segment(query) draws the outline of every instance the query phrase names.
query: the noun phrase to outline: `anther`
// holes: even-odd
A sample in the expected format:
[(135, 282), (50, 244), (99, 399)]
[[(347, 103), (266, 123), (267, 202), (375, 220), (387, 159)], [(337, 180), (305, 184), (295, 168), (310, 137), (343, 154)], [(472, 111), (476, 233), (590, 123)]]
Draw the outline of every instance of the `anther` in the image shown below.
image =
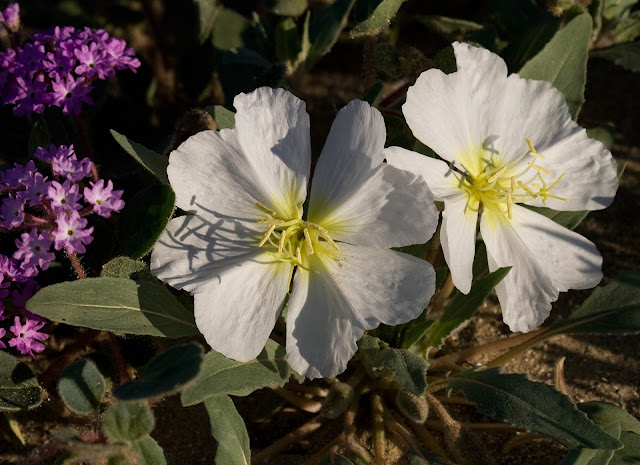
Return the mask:
[(552, 174), (551, 173), (551, 171), (545, 168), (538, 165), (536, 165), (532, 163), (528, 163), (528, 166), (534, 169), (542, 172), (548, 175)]
[(531, 197), (536, 198), (539, 196), (531, 190), (528, 186), (520, 181), (518, 181), (517, 184), (531, 196)]
[(272, 224), (265, 234), (260, 242), (259, 241), (258, 247), (262, 247), (267, 241), (270, 237), (271, 235), (274, 231), (276, 226), (275, 224)]
[(263, 204), (261, 202), (257, 202), (256, 205), (259, 209), (263, 211), (273, 217), (277, 215), (277, 212), (276, 212)]
[(302, 264), (302, 259), (300, 247), (296, 247), (296, 257), (298, 261), (298, 263)]
[(507, 195), (507, 204), (508, 218), (511, 219), (512, 219), (512, 207), (513, 203), (512, 199), (511, 192), (508, 192)]
[(310, 234), (307, 228), (304, 228), (303, 232), (304, 234), (306, 244), (308, 253), (310, 255), (314, 254), (314, 250)]
[(503, 173), (508, 169), (508, 166), (505, 166), (503, 167), (487, 180), (487, 183), (491, 184), (495, 181), (500, 178)]

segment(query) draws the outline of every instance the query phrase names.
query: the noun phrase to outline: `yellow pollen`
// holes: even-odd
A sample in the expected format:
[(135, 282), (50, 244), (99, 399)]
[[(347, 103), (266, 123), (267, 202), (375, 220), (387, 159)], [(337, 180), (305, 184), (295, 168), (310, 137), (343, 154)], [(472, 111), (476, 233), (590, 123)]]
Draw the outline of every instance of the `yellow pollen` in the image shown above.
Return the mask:
[(256, 205), (259, 209), (273, 217), (274, 217), (278, 214), (275, 211), (266, 206), (260, 202), (257, 202)]
[(296, 257), (299, 263), (301, 264), (302, 262), (301, 252), (300, 247), (296, 247)]
[(314, 254), (314, 250), (310, 234), (307, 228), (304, 228), (303, 232), (305, 239), (306, 244), (308, 253), (312, 256)]
[(490, 184), (492, 183), (501, 177), (501, 176), (508, 168), (508, 166), (504, 166), (486, 181)]
[(534, 198), (537, 198), (537, 194), (530, 189), (527, 185), (520, 181), (518, 181), (517, 184), (528, 194)]
[(538, 165), (532, 163), (528, 163), (528, 166), (536, 170), (544, 173), (548, 175), (552, 174), (551, 173), (551, 171), (545, 168)]
[(271, 235), (274, 231), (276, 226), (275, 223), (273, 225), (272, 223), (270, 227), (267, 231), (260, 242), (259, 241), (258, 247), (262, 247), (267, 241), (270, 237)]

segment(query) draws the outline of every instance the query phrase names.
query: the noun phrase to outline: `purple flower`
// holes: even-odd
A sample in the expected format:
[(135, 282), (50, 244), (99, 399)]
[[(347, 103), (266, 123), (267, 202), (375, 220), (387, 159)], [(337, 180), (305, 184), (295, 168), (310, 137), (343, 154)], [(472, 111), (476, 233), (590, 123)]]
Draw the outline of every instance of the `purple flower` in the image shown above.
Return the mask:
[(55, 254), (49, 251), (53, 243), (48, 232), (45, 231), (40, 233), (34, 227), (30, 232), (22, 234), (20, 239), (15, 239), (15, 244), (18, 249), (14, 252), (13, 257), (18, 260), (22, 260), (22, 267), (26, 268), (39, 266), (41, 270), (46, 270), (49, 266), (50, 262), (55, 259)]
[(64, 79), (72, 71), (76, 64), (76, 60), (72, 53), (69, 57), (69, 53), (63, 48), (58, 48), (53, 52), (47, 52), (47, 59), (43, 63), (43, 68), (48, 74), (51, 79)]
[(52, 161), (53, 172), (57, 175), (66, 177), (69, 180), (78, 181), (86, 177), (90, 176), (93, 164), (89, 158), (83, 158), (82, 160), (78, 161), (75, 153), (66, 151), (59, 151)]
[(6, 9), (2, 12), (0, 12), (0, 25), (4, 25), (12, 32), (17, 32), (20, 26), (19, 7), (18, 3), (13, 3), (8, 5)]
[(34, 357), (34, 353), (40, 353), (46, 348), (40, 341), (46, 340), (49, 336), (46, 334), (39, 331), (44, 326), (45, 322), (32, 320), (27, 318), (25, 324), (21, 324), (20, 317), (16, 316), (14, 320), (14, 325), (10, 327), (10, 331), (16, 336), (9, 341), (9, 346), (14, 347), (22, 354), (28, 354)]
[(110, 66), (105, 52), (101, 50), (97, 43), (93, 42), (88, 46), (83, 44), (81, 47), (74, 50), (74, 54), (80, 63), (80, 65), (75, 68), (75, 73), (79, 75), (83, 75), (87, 78), (97, 75), (99, 79), (104, 79), (112, 76), (116, 73)]
[(78, 201), (83, 197), (79, 193), (79, 184), (71, 184), (71, 181), (68, 179), (62, 184), (56, 181), (52, 181), (47, 193), (47, 195), (51, 202), (52, 207), (56, 213), (61, 213), (80, 209), (81, 205)]
[(22, 283), (28, 282), (31, 278), (37, 274), (37, 269), (30, 268), (26, 269), (21, 268), (16, 260), (0, 254), (0, 273), (11, 281)]
[(84, 188), (84, 194), (85, 200), (93, 205), (93, 211), (100, 216), (107, 218), (110, 217), (112, 212), (120, 211), (124, 206), (124, 201), (120, 199), (124, 190), (119, 190), (113, 191), (113, 184), (111, 180), (109, 180), (106, 187), (104, 185), (104, 180), (101, 179), (95, 183), (91, 182), (92, 188)]
[(2, 205), (0, 207), (0, 215), (2, 218), (0, 225), (8, 229), (18, 228), (24, 221), (24, 212), (25, 200), (22, 198), (9, 196), (2, 201)]
[[(0, 339), (4, 337), (6, 335), (6, 331), (4, 328), (0, 328)], [(5, 348), (7, 347), (5, 343), (4, 342), (0, 340), (0, 348)]]
[(50, 103), (50, 98), (46, 92), (48, 88), (48, 84), (45, 80), (44, 75), (40, 74), (30, 78), (16, 77), (16, 82), (18, 86), (16, 95), (10, 103), (16, 104), (13, 111), (16, 116), (30, 115), (33, 113), (42, 113), (47, 105)]
[(14, 164), (14, 168), (8, 169), (0, 174), (0, 190), (7, 189), (17, 189), (23, 186), (33, 174), (37, 172), (34, 162), (30, 160), (26, 165)]
[(92, 234), (94, 227), (86, 228), (87, 220), (80, 217), (79, 213), (75, 210), (69, 213), (63, 213), (56, 221), (58, 229), (53, 232), (56, 250), (61, 250), (64, 246), (70, 254), (75, 252), (86, 253), (85, 244), (91, 243), (93, 239)]
[(4, 298), (9, 295), (9, 289), (10, 283), (8, 282), (4, 282), (4, 278), (5, 278), (4, 274), (0, 273), (0, 299)]
[(67, 146), (63, 145), (59, 146), (53, 145), (55, 144), (50, 144), (49, 148), (45, 149), (42, 147), (38, 147), (33, 155), (37, 158), (47, 163), (51, 163), (55, 158), (59, 158), (61, 160), (65, 160), (74, 154), (74, 145)]
[(29, 279), (22, 287), (12, 291), (12, 301), (15, 307), (18, 309), (19, 313), (31, 320), (34, 320), (38, 322), (42, 322), (47, 321), (42, 317), (26, 310), (26, 302), (41, 289), (40, 287), (34, 279)]
[(26, 190), (24, 193), (24, 199), (25, 197), (31, 206), (40, 204), (45, 195), (48, 191), (50, 184), (44, 176), (40, 173), (36, 172), (24, 183)]
[(51, 104), (58, 106), (63, 107), (62, 114), (76, 114), (80, 113), (82, 102), (92, 104), (92, 99), (87, 95), (92, 89), (92, 87), (84, 84), (85, 79), (81, 77), (76, 80), (70, 73), (64, 78), (58, 78), (51, 83), (53, 90), (51, 94)]

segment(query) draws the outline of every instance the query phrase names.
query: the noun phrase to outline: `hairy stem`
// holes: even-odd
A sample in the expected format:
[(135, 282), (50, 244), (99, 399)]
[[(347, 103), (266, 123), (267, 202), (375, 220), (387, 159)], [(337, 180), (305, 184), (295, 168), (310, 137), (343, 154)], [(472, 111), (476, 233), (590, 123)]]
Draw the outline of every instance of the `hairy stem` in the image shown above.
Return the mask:
[(285, 451), (294, 444), (315, 431), (323, 425), (323, 418), (319, 416), (316, 416), (308, 422), (279, 439), (253, 456), (251, 461), (252, 465), (258, 465)]
[(425, 459), (416, 440), (406, 428), (395, 420), (390, 412), (386, 411), (384, 413), (384, 421), (387, 428), (402, 439), (413, 451), (417, 455), (421, 458)]
[(385, 412), (383, 403), (380, 394), (376, 392), (371, 394), (371, 405), (373, 417), (373, 429), (374, 451), (376, 465), (386, 465), (386, 456), (385, 423), (384, 416)]
[(280, 387), (272, 387), (271, 389), (282, 398), (293, 405), (302, 410), (311, 413), (315, 413), (319, 412), (322, 406), (321, 402), (307, 398)]
[(74, 270), (79, 280), (80, 279), (84, 279), (87, 277), (83, 267), (78, 258), (76, 252), (70, 253), (67, 252), (67, 255)]

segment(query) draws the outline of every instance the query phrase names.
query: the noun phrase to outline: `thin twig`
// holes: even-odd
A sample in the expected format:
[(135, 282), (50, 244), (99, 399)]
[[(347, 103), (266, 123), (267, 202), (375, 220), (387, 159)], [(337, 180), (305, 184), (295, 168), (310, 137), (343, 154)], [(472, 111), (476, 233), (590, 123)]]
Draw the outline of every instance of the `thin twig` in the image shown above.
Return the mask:
[(326, 397), (329, 391), (328, 389), (313, 385), (309, 385), (292, 383), (288, 383), (283, 387), (290, 391), (298, 392), (318, 397)]
[(253, 456), (251, 461), (252, 465), (258, 465), (287, 450), (292, 445), (309, 435), (322, 426), (324, 418), (317, 416), (312, 419), (295, 430), (292, 431), (265, 448)]
[(448, 457), (446, 452), (431, 433), (426, 429), (427, 422), (424, 424), (420, 424), (412, 422), (411, 421), (410, 426), (414, 431), (420, 440), (427, 449), (436, 452), (444, 457)]
[(272, 387), (271, 389), (282, 398), (293, 405), (302, 410), (311, 413), (315, 413), (319, 412), (322, 406), (321, 402), (304, 397), (294, 393), (286, 389), (279, 387)]
[[(512, 431), (517, 432), (524, 431), (523, 429), (515, 426), (502, 423), (462, 423), (463, 426), (472, 431)], [(424, 424), (425, 427), (442, 433), (445, 429), (444, 421), (436, 420), (427, 420)]]
[(382, 399), (379, 393), (375, 392), (371, 394), (371, 404), (373, 419), (373, 429), (374, 451), (376, 465), (385, 465), (386, 461), (385, 423), (384, 418), (385, 411)]
[(422, 453), (418, 444), (414, 438), (408, 430), (402, 425), (396, 421), (393, 417), (390, 412), (386, 411), (384, 413), (384, 418), (385, 426), (391, 431), (402, 439), (413, 451), (417, 455), (421, 458), (425, 459)]
[(332, 441), (310, 457), (301, 465), (316, 465), (323, 459), (330, 454), (334, 453), (338, 450), (339, 446), (344, 440), (345, 436), (344, 432), (342, 432)]
[(83, 267), (78, 258), (76, 252), (70, 253), (67, 252), (67, 255), (74, 270), (78, 278), (79, 279), (83, 279), (87, 277)]

